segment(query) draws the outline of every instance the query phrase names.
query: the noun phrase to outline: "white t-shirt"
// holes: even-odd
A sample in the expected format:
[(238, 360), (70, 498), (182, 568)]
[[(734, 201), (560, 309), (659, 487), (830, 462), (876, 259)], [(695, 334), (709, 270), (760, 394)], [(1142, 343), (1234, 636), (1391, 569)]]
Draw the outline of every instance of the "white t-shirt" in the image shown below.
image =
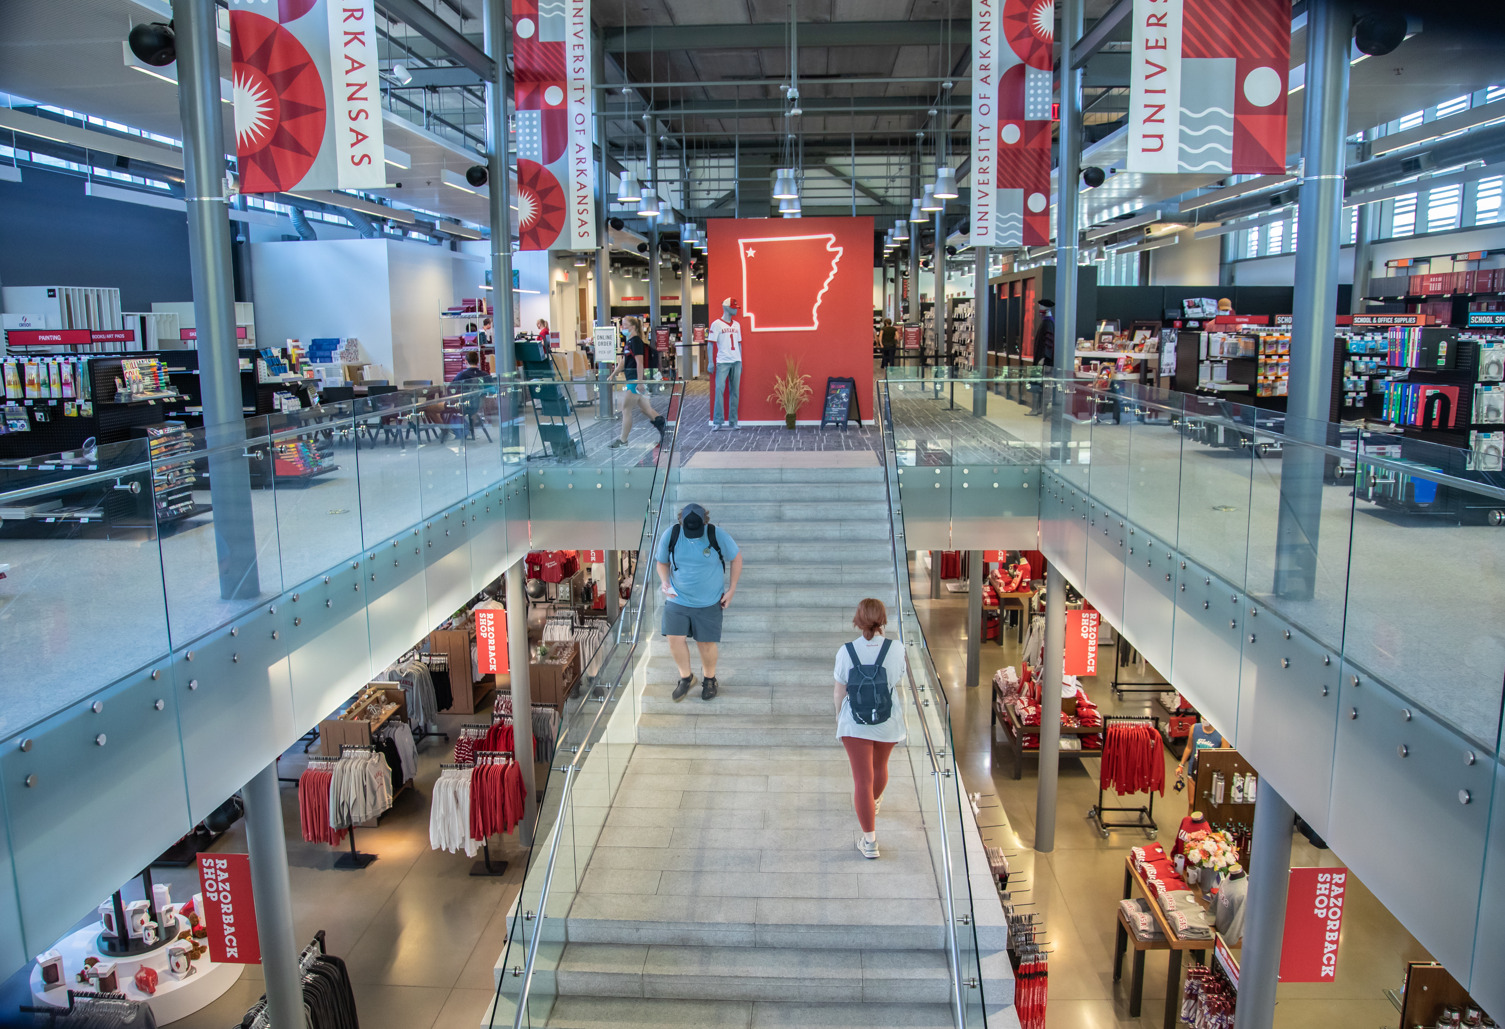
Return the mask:
[(714, 360), (718, 363), (740, 362), (742, 358), (741, 347), (742, 333), (739, 321), (734, 320), (729, 323), (722, 318), (718, 318), (709, 326), (709, 335), (715, 346)]
[[(849, 699), (843, 699), (838, 721), (838, 738), (848, 737), (898, 743), (906, 738), (906, 725), (902, 700), (901, 684), (906, 668), (906, 660), (902, 644), (896, 639), (891, 642), (885, 663), (888, 681), (892, 694), (890, 718), (886, 721), (873, 726), (858, 723), (852, 715)], [(886, 638), (876, 634), (871, 641), (859, 636), (852, 642), (860, 662), (867, 665), (875, 663)], [(836, 682), (846, 684), (852, 663), (845, 644), (836, 653), (834, 676)]]

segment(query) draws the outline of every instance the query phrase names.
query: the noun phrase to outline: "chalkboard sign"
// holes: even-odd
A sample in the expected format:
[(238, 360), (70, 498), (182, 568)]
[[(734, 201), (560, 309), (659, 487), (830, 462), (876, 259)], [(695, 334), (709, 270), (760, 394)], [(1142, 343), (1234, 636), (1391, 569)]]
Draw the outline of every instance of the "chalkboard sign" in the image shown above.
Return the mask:
[(822, 429), (828, 424), (836, 425), (845, 430), (848, 421), (855, 421), (861, 427), (860, 410), (856, 400), (856, 380), (850, 377), (832, 377), (827, 380), (826, 392), (821, 423)]

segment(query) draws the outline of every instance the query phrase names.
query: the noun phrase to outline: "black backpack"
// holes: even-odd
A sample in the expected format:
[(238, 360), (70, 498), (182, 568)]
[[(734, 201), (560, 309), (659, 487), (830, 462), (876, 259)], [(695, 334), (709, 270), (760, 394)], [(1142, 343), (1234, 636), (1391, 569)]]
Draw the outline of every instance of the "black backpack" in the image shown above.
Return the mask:
[(862, 665), (852, 643), (845, 644), (853, 667), (848, 672), (847, 695), (854, 720), (859, 724), (874, 725), (886, 722), (891, 715), (892, 700), (884, 663), (892, 641), (885, 638), (876, 661), (873, 665)]
[[(677, 523), (672, 528), (668, 543), (668, 550), (672, 569), (677, 571), (677, 561), (675, 557), (675, 548), (681, 533), (681, 525)], [(710, 545), (715, 550), (724, 571), (726, 564), (724, 556), (717, 540), (714, 524), (707, 523), (706, 527), (707, 535)]]

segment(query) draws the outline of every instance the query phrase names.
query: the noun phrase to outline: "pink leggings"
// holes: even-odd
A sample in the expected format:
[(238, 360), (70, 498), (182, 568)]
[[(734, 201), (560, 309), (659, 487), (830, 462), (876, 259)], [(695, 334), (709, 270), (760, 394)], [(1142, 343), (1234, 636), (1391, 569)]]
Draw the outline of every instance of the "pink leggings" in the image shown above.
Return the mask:
[(875, 832), (876, 800), (881, 797), (888, 783), (888, 763), (890, 755), (896, 744), (852, 737), (841, 737), (851, 766), (854, 783), (854, 808), (863, 832)]

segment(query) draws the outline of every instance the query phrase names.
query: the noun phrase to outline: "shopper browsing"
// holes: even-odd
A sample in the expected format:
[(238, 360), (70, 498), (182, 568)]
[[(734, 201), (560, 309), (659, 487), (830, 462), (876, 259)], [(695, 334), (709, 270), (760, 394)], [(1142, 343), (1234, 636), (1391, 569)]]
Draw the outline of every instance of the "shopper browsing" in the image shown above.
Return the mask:
[(645, 350), (641, 321), (634, 317), (628, 317), (623, 324), (629, 334), (623, 348), (623, 356), (612, 378), (621, 377), (625, 382), (622, 409), (622, 428), (620, 437), (612, 442), (609, 448), (614, 449), (625, 446), (632, 427), (634, 410), (640, 411), (659, 433), (659, 442), (663, 441), (666, 423), (665, 418), (657, 414), (648, 399), (639, 393), (640, 363), (643, 359)]
[(880, 600), (868, 597), (859, 603), (852, 623), (862, 634), (837, 651), (834, 670), (835, 686), (834, 701), (838, 714), (838, 735), (849, 757), (854, 784), (854, 808), (860, 827), (856, 848), (868, 859), (879, 858), (876, 834), (876, 817), (888, 779), (888, 761), (895, 746), (906, 738), (906, 726), (900, 702), (899, 685), (907, 665), (902, 646), (884, 637), (887, 610)]
[[(1180, 762), (1176, 768), (1177, 781), (1183, 781), (1188, 778), (1195, 782), (1198, 755), (1201, 750), (1232, 747), (1230, 743), (1205, 718), (1193, 726), (1188, 736)], [(1187, 797), (1189, 805), (1193, 803), (1195, 790), (1188, 790)]]
[(707, 509), (692, 502), (681, 510), (677, 524), (660, 536), (655, 552), (656, 566), (666, 600), (661, 631), (669, 639), (670, 649), (680, 676), (671, 698), (679, 702), (694, 684), (687, 638), (696, 640), (703, 673), (701, 700), (711, 700), (718, 694), (717, 667), (724, 609), (731, 603), (744, 565), (735, 539), (709, 522)]

